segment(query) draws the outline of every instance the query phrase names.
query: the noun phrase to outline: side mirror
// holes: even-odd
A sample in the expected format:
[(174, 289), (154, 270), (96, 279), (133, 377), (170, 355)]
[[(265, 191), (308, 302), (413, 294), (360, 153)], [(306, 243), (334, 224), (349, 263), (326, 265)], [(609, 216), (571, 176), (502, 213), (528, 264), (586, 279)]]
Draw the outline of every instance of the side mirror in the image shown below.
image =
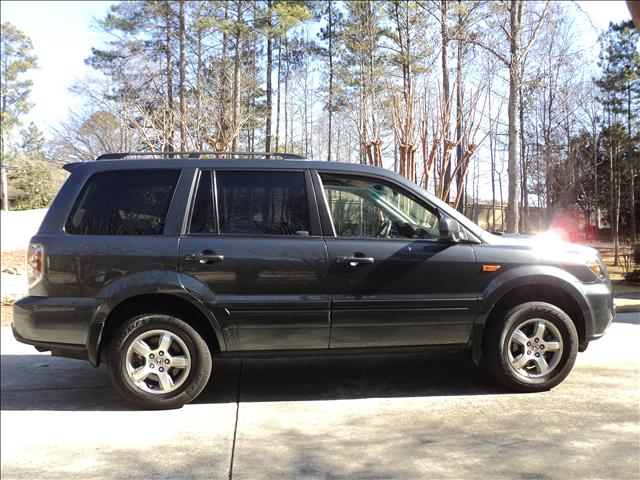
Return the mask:
[(462, 231), (461, 231), (459, 223), (455, 220), (444, 215), (442, 215), (439, 220), (440, 240), (445, 241), (452, 243), (458, 243), (464, 240), (464, 236)]

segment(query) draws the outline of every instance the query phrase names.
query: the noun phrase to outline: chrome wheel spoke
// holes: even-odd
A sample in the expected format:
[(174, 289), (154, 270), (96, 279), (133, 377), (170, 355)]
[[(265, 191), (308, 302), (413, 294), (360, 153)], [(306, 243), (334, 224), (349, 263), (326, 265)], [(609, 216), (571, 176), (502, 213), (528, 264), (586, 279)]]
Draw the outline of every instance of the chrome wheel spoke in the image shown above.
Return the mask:
[(521, 345), (526, 347), (527, 343), (530, 339), (520, 330), (518, 329), (513, 332), (512, 336), (512, 340)]
[(163, 391), (168, 391), (174, 388), (174, 382), (172, 377), (168, 374), (169, 373), (165, 371), (163, 372), (158, 372), (156, 373), (158, 377), (160, 386)]
[(545, 342), (544, 344), (546, 352), (547, 351), (555, 351), (560, 350), (561, 346), (560, 347), (560, 342), (554, 341), (550, 341), (552, 342)]
[(183, 369), (189, 367), (189, 361), (186, 357), (182, 356), (175, 356), (171, 358), (170, 365), (172, 367)]
[(134, 341), (131, 347), (133, 350), (135, 352), (141, 356), (147, 358), (151, 352), (151, 350), (149, 346), (146, 342), (141, 339), (136, 339), (138, 340)]
[(540, 339), (541, 342), (543, 338), (546, 330), (546, 326), (544, 321), (541, 320), (536, 323), (535, 328), (534, 337), (536, 337)]
[(161, 336), (158, 348), (159, 351), (168, 352), (171, 345), (173, 341), (173, 335), (169, 332), (165, 331)]
[(537, 357), (534, 359), (539, 371), (540, 375), (542, 375), (546, 374), (549, 370), (549, 366), (545, 358), (541, 355), (542, 356)]
[(527, 363), (529, 360), (529, 358), (526, 354), (522, 354), (512, 362), (512, 365), (514, 369), (519, 370), (523, 368)]
[(133, 381), (137, 383), (144, 381), (149, 375), (151, 371), (145, 364), (144, 366), (140, 367), (132, 372), (130, 375)]

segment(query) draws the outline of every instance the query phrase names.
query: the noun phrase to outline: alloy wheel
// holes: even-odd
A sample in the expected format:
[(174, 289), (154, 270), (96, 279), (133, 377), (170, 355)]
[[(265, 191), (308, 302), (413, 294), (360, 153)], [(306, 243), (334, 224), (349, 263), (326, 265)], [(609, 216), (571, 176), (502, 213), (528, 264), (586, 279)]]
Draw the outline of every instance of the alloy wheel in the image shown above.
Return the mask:
[(157, 329), (144, 332), (137, 336), (129, 346), (126, 353), (125, 367), (130, 380), (138, 388), (148, 393), (157, 394), (164, 394), (172, 392), (182, 386), (189, 374), (191, 367), (191, 357), (185, 342), (176, 334), (167, 330)]
[(526, 320), (518, 325), (511, 334), (508, 341), (508, 358), (510, 368), (520, 376), (530, 379), (536, 379), (547, 375), (557, 367), (562, 357), (563, 349), (563, 343), (562, 336), (558, 328), (549, 320), (535, 318)]

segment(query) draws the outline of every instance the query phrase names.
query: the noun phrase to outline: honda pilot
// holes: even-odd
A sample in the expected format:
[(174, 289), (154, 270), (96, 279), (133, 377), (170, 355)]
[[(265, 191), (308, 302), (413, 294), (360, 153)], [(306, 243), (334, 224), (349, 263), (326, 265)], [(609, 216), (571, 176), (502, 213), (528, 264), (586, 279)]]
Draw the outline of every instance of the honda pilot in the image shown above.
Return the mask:
[(515, 391), (534, 392), (550, 389), (567, 377), (580, 351), (605, 332), (615, 316), (610, 278), (595, 249), (532, 238), (499, 236), (489, 233), (422, 188), (389, 170), (356, 164), (312, 161), (282, 154), (235, 154), (214, 152), (182, 154), (107, 154), (92, 162), (67, 164), (69, 175), (28, 247), (29, 295), (14, 304), (13, 334), (18, 340), (55, 355), (86, 359), (96, 367), (105, 361), (114, 387), (133, 404), (150, 409), (177, 408), (191, 401), (204, 390), (217, 359), (227, 357), (349, 354), (417, 350), (440, 346), (467, 351), (474, 364), (483, 364), (498, 382)]

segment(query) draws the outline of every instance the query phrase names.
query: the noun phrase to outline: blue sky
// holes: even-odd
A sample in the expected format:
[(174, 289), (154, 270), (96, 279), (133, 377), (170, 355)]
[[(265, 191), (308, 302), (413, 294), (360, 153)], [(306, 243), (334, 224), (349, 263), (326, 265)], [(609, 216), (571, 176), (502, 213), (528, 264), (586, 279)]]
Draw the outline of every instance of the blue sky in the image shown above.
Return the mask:
[(81, 107), (81, 101), (68, 91), (75, 78), (82, 78), (89, 69), (85, 66), (84, 61), (90, 54), (92, 47), (100, 45), (103, 37), (93, 28), (93, 18), (100, 18), (104, 16), (112, 2), (95, 2), (13, 1), (2, 1), (0, 12), (2, 22), (9, 22), (17, 26), (31, 37), (38, 60), (39, 68), (30, 75), (34, 82), (31, 100), (35, 106), (23, 123), (33, 121), (41, 128), (46, 130), (66, 117), (70, 109), (75, 109)]
[[(99, 46), (105, 37), (94, 29), (94, 18), (103, 18), (112, 2), (93, 1), (89, 2), (75, 1), (58, 2), (50, 1), (6, 1), (1, 2), (0, 17), (3, 23), (7, 21), (19, 27), (32, 38), (35, 52), (38, 57), (39, 69), (34, 71), (31, 76), (34, 82), (32, 97), (34, 107), (23, 123), (33, 121), (46, 132), (67, 116), (69, 111), (80, 108), (82, 104), (80, 100), (72, 95), (68, 90), (75, 79), (84, 77), (90, 69), (83, 62), (90, 54), (91, 47)], [(591, 20), (587, 19), (585, 15), (578, 15), (576, 21), (583, 32), (585, 46), (596, 44), (598, 29), (606, 29), (610, 21), (617, 22), (630, 17), (625, 1), (579, 1), (578, 4)]]

